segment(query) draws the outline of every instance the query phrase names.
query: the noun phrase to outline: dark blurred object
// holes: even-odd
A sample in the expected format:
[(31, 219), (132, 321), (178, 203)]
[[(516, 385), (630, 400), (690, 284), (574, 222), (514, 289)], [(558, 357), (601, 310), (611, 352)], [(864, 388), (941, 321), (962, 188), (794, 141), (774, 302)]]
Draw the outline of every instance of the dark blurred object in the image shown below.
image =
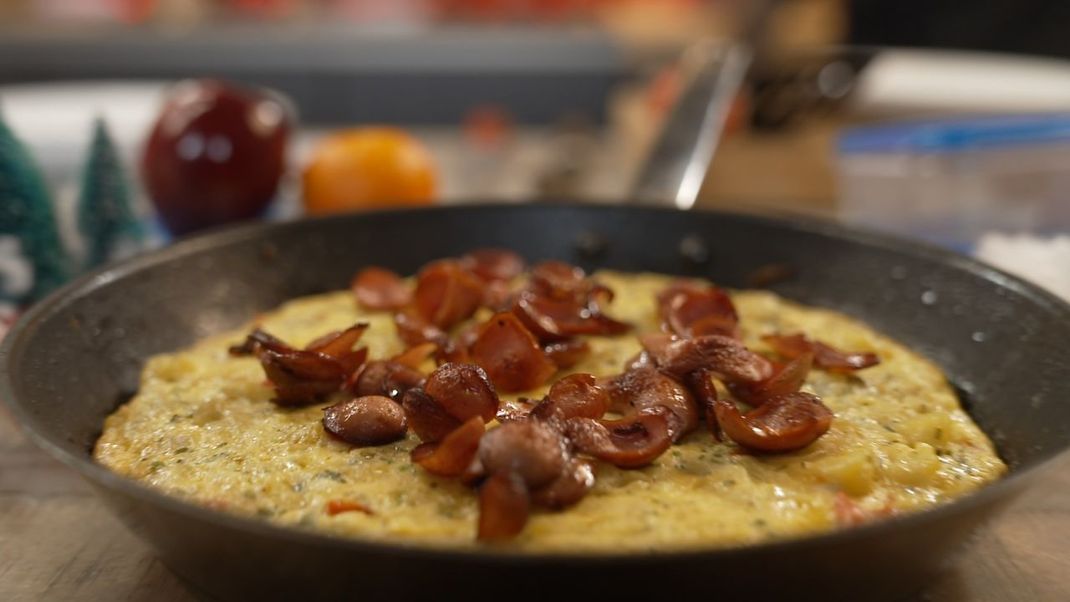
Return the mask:
[(753, 94), (752, 123), (759, 129), (775, 129), (799, 124), (810, 118), (842, 118), (846, 115), (875, 119), (926, 117), (965, 114), (1003, 114), (1063, 112), (1070, 104), (1070, 61), (1048, 57), (973, 51), (871, 47), (842, 47), (801, 53), (758, 66), (750, 75)]
[(169, 230), (177, 236), (206, 227), (259, 216), (273, 198), (284, 170), (290, 126), (287, 107), (277, 98), (263, 92), (239, 88), (214, 80), (191, 80), (177, 84), (165, 104), (148, 140), (142, 162), (142, 171), (149, 195)]
[(968, 2), (957, 0), (853, 0), (849, 7), (849, 40), (851, 44), (954, 48), (1035, 54), (1070, 58), (1070, 3), (1065, 0), (975, 0)]
[(775, 129), (791, 125), (802, 119), (818, 115), (825, 116), (837, 114), (855, 87), (857, 79), (876, 51), (864, 49), (843, 48), (830, 51), (804, 53), (772, 63), (759, 64), (752, 72), (750, 80), (752, 92), (751, 123), (758, 129)]
[[(1064, 0), (979, 0), (969, 3), (946, 0), (854, 0), (848, 4), (848, 46), (779, 54), (775, 60), (756, 66), (751, 78), (754, 92), (753, 125), (766, 130), (793, 125), (805, 118), (835, 116), (843, 110), (886, 117), (940, 114), (1062, 110), (1065, 105), (1065, 65), (1019, 54), (1070, 58), (1070, 4)], [(1002, 52), (1008, 54), (956, 53), (951, 50)]]

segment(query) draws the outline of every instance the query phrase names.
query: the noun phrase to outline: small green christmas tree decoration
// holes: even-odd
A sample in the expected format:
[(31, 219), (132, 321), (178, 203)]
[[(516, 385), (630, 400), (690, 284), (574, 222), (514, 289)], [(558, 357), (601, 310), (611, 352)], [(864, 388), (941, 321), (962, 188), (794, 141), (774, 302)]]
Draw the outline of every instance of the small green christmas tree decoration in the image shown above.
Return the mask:
[(0, 299), (23, 305), (37, 299), (65, 282), (69, 276), (68, 260), (59, 236), (51, 200), (42, 175), (26, 149), (18, 140), (0, 117), (0, 242), (4, 250), (0, 260)]
[(95, 123), (88, 159), (82, 175), (82, 185), (77, 210), (77, 224), (86, 248), (83, 264), (86, 269), (97, 266), (115, 257), (128, 254), (142, 245), (144, 236), (141, 226), (132, 210), (127, 182), (114, 144), (102, 119), (98, 118)]

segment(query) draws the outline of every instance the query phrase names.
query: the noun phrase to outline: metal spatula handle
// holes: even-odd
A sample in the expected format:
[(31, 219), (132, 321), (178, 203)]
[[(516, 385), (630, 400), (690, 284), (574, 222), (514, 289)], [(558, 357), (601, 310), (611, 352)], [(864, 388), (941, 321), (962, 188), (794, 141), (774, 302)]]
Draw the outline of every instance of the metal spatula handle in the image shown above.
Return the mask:
[(725, 121), (751, 66), (764, 43), (769, 17), (774, 0), (746, 0), (742, 5), (742, 31), (737, 43), (727, 45), (704, 40), (688, 49), (681, 64), (685, 77), (681, 92), (633, 187), (633, 197), (638, 204), (669, 205), (686, 210), (693, 206), (724, 130)]
[(633, 190), (633, 196), (637, 203), (652, 205), (672, 205), (680, 209), (690, 209), (694, 204), (723, 131), (728, 113), (751, 63), (751, 53), (738, 45), (717, 50), (699, 46), (691, 50), (704, 50), (706, 55), (692, 72), (675, 106), (667, 118), (662, 131), (641, 171)]

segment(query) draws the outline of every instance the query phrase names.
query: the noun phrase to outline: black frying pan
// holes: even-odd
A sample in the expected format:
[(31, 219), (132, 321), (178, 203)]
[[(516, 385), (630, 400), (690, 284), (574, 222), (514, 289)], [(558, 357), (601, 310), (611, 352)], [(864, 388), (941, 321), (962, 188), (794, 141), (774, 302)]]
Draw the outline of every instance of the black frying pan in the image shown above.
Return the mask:
[[(37, 444), (87, 478), (125, 523), (153, 544), (168, 567), (203, 589), (228, 599), (398, 598), (462, 593), (476, 597), (648, 594), (662, 600), (686, 593), (728, 599), (734, 594), (749, 600), (783, 595), (820, 598), (895, 597), (913, 592), (952, 558), (974, 530), (1015, 496), (1044, 463), (1070, 444), (1070, 366), (1065, 355), (1070, 337), (1070, 307), (1036, 287), (964, 257), (824, 223), (630, 207), (530, 206), (471, 206), (380, 213), (230, 229), (189, 240), (83, 278), (35, 306), (11, 331), (0, 349), (0, 393)], [(452, 551), (329, 537), (218, 513), (170, 498), (106, 471), (91, 461), (89, 452), (107, 414), (136, 389), (141, 362), (150, 354), (177, 349), (207, 334), (231, 328), (292, 297), (342, 288), (361, 265), (378, 264), (409, 274), (428, 259), (457, 254), (477, 246), (508, 246), (530, 259), (559, 258), (591, 268), (605, 267), (704, 276), (728, 286), (743, 286), (753, 270), (769, 264), (790, 264), (795, 276), (770, 287), (790, 299), (836, 309), (861, 318), (938, 362), (958, 387), (970, 412), (996, 443), (1013, 470), (1006, 479), (960, 501), (929, 511), (831, 534), (737, 549), (617, 555), (515, 554), (493, 548)]]

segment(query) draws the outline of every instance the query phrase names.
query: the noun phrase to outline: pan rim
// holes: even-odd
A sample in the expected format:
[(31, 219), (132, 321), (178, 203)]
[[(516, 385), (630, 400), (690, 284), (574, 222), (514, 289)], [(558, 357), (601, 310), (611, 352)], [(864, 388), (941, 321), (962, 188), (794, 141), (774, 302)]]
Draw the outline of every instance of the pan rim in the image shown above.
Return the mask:
[[(558, 202), (529, 205), (483, 202), (459, 205), (397, 209), (269, 223), (255, 223), (213, 229), (128, 260), (106, 265), (61, 287), (25, 312), (0, 343), (0, 396), (21, 429), (34, 444), (94, 484), (191, 519), (268, 538), (336, 549), (340, 552), (390, 554), (430, 560), (472, 560), (490, 564), (565, 564), (588, 565), (628, 562), (648, 562), (654, 558), (670, 561), (697, 558), (712, 560), (730, 555), (734, 557), (803, 552), (807, 549), (864, 540), (900, 529), (915, 528), (998, 501), (1021, 489), (1025, 482), (1070, 450), (1070, 444), (1042, 458), (1019, 464), (1000, 480), (956, 500), (926, 510), (893, 517), (855, 527), (740, 546), (666, 548), (662, 550), (624, 551), (530, 551), (410, 541), (395, 541), (334, 535), (280, 525), (264, 520), (209, 509), (165, 493), (111, 471), (93, 461), (91, 456), (71, 453), (38, 431), (28, 411), (16, 400), (15, 386), (8, 367), (23, 349), (39, 322), (91, 291), (136, 272), (183, 257), (252, 238), (267, 237), (278, 230), (313, 227), (320, 222), (373, 219), (408, 213), (541, 211), (548, 207), (579, 211), (650, 214), (679, 212), (671, 208), (596, 205), (570, 202)], [(1070, 305), (1043, 288), (982, 262), (941, 248), (819, 218), (776, 213), (763, 215), (698, 209), (700, 213), (849, 241), (938, 262), (977, 276), (1024, 297), (1057, 318), (1070, 321)]]

